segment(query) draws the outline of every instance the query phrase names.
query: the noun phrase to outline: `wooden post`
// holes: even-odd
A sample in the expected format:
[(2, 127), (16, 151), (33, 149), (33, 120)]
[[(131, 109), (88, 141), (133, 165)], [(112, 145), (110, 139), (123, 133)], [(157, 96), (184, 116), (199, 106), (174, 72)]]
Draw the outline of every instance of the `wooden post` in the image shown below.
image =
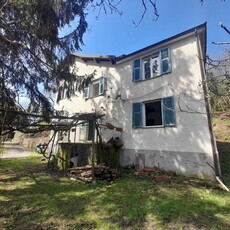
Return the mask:
[(55, 141), (55, 136), (56, 138), (57, 131), (54, 131), (54, 133), (51, 139), (52, 141), (52, 143), (50, 151), (48, 158), (48, 164), (47, 162), (48, 169), (50, 166), (51, 157), (53, 156), (52, 152), (53, 154), (53, 149)]
[(75, 144), (76, 142), (76, 138), (77, 126), (75, 126), (74, 141)]
[(92, 142), (92, 182), (94, 182), (94, 177), (95, 179), (94, 175), (95, 167), (95, 158), (96, 154), (95, 153), (96, 149), (95, 142), (95, 133), (96, 121), (94, 117), (93, 124), (93, 130), (94, 130)]

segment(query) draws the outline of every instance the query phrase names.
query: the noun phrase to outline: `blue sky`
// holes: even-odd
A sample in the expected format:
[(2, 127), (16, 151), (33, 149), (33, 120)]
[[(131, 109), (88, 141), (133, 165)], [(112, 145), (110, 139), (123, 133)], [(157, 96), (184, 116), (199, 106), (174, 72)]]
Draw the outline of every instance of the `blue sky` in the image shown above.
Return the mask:
[(109, 11), (106, 15), (102, 11), (97, 21), (96, 17), (98, 16), (98, 11), (90, 12), (87, 18), (89, 24), (89, 28), (87, 32), (84, 36), (84, 40), (85, 46), (81, 46), (82, 50), (80, 53), (87, 54), (106, 54), (117, 55), (128, 54), (142, 48), (160, 41), (174, 35), (201, 24), (207, 21), (207, 53), (212, 57), (218, 57), (225, 48), (230, 48), (230, 45), (213, 45), (212, 42), (222, 42), (230, 41), (230, 35), (225, 32), (219, 25), (221, 21), (226, 27), (230, 29), (230, 1), (212, 0), (205, 0), (202, 6), (199, 0), (157, 0), (157, 5), (160, 16), (157, 21), (153, 21), (153, 12), (150, 4), (144, 18), (137, 28), (133, 23), (133, 21), (137, 22), (140, 20), (143, 9), (141, 4), (141, 0), (122, 0), (118, 7), (123, 13), (122, 17), (116, 13), (110, 14)]

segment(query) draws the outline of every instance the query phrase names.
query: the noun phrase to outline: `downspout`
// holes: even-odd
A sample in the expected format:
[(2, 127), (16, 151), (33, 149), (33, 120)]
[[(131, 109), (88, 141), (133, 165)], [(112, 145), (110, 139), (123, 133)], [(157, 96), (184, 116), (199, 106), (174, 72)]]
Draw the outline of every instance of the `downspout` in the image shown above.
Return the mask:
[[(213, 129), (211, 115), (211, 109), (210, 103), (208, 97), (208, 90), (206, 78), (206, 71), (204, 66), (205, 60), (203, 56), (202, 57), (202, 52), (199, 39), (198, 37), (198, 33), (197, 28), (195, 32), (198, 54), (199, 62), (200, 66), (202, 79), (205, 103), (207, 113), (208, 123), (210, 134), (210, 136), (212, 148), (214, 162), (214, 166), (217, 182), (222, 175), (221, 172), (219, 157), (219, 156), (217, 148), (216, 141)], [(205, 38), (206, 40), (206, 36), (205, 34)]]

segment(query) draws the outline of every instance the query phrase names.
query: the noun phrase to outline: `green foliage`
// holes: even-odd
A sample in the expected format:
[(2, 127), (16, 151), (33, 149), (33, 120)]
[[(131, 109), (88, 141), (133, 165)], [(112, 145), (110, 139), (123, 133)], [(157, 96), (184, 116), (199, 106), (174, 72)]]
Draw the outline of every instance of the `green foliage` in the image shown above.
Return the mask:
[[(0, 81), (0, 85), (2, 89), (0, 98), (6, 97), (15, 100), (19, 90), (25, 90), (30, 100), (30, 107), (31, 111), (46, 114), (51, 113), (52, 109), (50, 101), (40, 92), (41, 88), (47, 90), (55, 90), (55, 87), (58, 86), (63, 79), (69, 82), (73, 82), (74, 76), (70, 73), (69, 66), (69, 59), (63, 60), (70, 51), (77, 51), (83, 43), (83, 35), (87, 29), (86, 14), (86, 8), (93, 0), (87, 0), (73, 1), (75, 0), (64, 1), (60, 0), (56, 1), (47, 0), (41, 1), (40, 0), (30, 1), (20, 0), (22, 1), (0, 1)], [(58, 31), (64, 30), (68, 25), (72, 25), (72, 31), (61, 38)]]
[(70, 164), (70, 157), (71, 149), (71, 145), (67, 145), (69, 144), (65, 145), (60, 145), (60, 147), (59, 151), (57, 155), (57, 165), (59, 169), (63, 170), (67, 170), (69, 168)]
[(228, 111), (230, 110), (230, 90), (229, 92), (230, 86), (230, 50), (225, 50), (223, 57), (218, 60), (213, 60), (209, 59), (208, 66), (207, 76), (207, 80), (209, 91), (210, 100), (213, 111), (213, 112)]
[(0, 157), (3, 153), (4, 155), (5, 149), (5, 148), (1, 146), (0, 147)]
[(33, 158), (20, 160), (4, 160), (0, 161), (0, 171), (1, 175), (0, 188), (0, 199), (1, 211), (0, 228), (5, 229), (11, 229), (16, 227), (19, 229), (131, 229), (229, 229), (230, 217), (230, 199), (229, 194), (221, 190), (214, 184), (182, 177), (174, 177), (171, 183), (158, 183), (151, 179), (139, 179), (134, 177), (131, 173), (118, 180), (111, 184), (107, 183), (83, 184), (71, 181), (69, 178), (63, 176), (57, 171), (46, 170), (41, 162), (34, 157)]

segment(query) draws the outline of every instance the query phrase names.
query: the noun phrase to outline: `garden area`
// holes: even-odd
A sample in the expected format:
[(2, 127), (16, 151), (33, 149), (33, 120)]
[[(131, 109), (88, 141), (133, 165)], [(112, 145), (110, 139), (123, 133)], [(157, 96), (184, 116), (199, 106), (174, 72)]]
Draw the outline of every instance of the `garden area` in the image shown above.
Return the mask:
[(41, 161), (39, 155), (34, 154), (26, 159), (0, 159), (0, 229), (117, 229), (230, 229), (230, 197), (228, 193), (220, 189), (216, 183), (194, 179), (190, 179), (179, 176), (173, 176), (170, 182), (156, 182), (151, 175), (145, 178), (135, 177), (133, 169), (128, 169), (124, 170), (121, 177), (112, 182), (97, 181), (96, 183), (85, 184), (71, 180), (65, 173), (55, 170), (47, 169), (46, 163)]

